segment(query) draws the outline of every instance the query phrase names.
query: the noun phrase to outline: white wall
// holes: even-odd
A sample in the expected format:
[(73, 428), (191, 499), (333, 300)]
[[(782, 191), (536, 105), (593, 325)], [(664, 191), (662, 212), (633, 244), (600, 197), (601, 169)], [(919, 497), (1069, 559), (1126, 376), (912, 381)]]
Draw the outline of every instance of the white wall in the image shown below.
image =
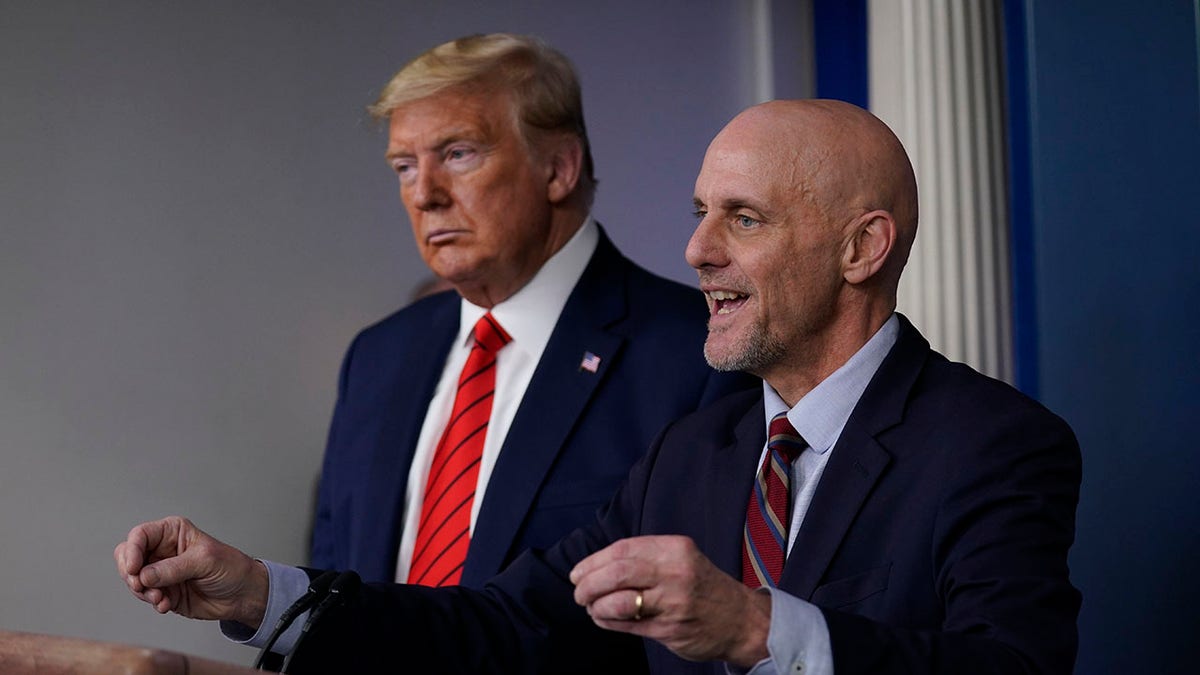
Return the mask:
[(580, 69), (601, 184), (596, 213), (620, 245), (651, 269), (691, 281), (681, 253), (691, 229), (690, 187), (711, 134), (750, 99), (745, 10), (741, 2), (366, 2), (51, 2), (0, 0), (0, 580), (0, 627), (159, 646), (247, 663), (253, 654), (219, 640), (214, 627), (157, 615), (128, 596), (113, 570), (111, 549), (138, 520), (183, 513), (222, 538), (266, 558), (303, 562), (312, 496), (341, 353), (356, 329), (398, 307), (423, 274), (382, 155), (384, 138), (362, 109), (401, 63), (425, 48), (460, 34), (504, 30), (541, 34), (572, 57)]

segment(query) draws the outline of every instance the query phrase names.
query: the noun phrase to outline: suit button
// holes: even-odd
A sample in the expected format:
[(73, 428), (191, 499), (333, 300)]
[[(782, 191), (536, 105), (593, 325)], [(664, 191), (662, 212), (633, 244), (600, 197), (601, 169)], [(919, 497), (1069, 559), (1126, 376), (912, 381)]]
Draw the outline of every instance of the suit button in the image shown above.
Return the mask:
[(804, 672), (804, 664), (801, 662), (797, 662), (792, 665), (791, 672), (798, 675)]

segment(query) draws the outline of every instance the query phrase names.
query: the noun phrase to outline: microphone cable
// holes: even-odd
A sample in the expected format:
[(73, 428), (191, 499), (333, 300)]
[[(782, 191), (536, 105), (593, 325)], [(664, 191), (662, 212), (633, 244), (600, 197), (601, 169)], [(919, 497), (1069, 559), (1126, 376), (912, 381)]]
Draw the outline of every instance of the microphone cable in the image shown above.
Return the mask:
[(343, 603), (350, 597), (356, 593), (361, 585), (361, 580), (358, 574), (353, 571), (345, 571), (338, 575), (329, 588), (328, 593), (310, 614), (301, 631), (290, 653), (284, 661), (281, 673), (287, 673), (293, 659), (311, 629), (328, 610)]
[(311, 607), (319, 600), (325, 597), (331, 585), (338, 577), (338, 572), (330, 570), (323, 573), (311, 581), (306, 593), (298, 599), (284, 611), (275, 625), (264, 646), (260, 651), (252, 667), (258, 670), (263, 670), (266, 658), (271, 649), (285, 630), (295, 621), (298, 616)]

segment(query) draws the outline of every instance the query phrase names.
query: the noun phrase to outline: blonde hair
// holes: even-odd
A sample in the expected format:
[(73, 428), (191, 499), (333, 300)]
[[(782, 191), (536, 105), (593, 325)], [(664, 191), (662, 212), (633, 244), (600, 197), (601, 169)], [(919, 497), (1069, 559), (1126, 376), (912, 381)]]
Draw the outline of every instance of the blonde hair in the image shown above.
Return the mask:
[(534, 137), (540, 132), (565, 132), (574, 135), (581, 144), (583, 152), (583, 170), (579, 187), (589, 204), (595, 188), (593, 164), (584, 123), (580, 85), (573, 66), (564, 55), (537, 38), (503, 33), (466, 36), (437, 46), (416, 57), (395, 74), (368, 110), (376, 119), (386, 119), (396, 107), (431, 96), (451, 88), (479, 88), (509, 95), (520, 123), (520, 132), (527, 145), (532, 148)]

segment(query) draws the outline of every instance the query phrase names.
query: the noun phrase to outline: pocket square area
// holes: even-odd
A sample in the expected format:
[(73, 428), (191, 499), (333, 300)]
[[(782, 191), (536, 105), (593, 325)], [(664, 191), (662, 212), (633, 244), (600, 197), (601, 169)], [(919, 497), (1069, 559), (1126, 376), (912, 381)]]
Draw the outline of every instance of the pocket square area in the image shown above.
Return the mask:
[(831, 581), (816, 588), (810, 601), (815, 605), (831, 609), (836, 609), (859, 602), (887, 589), (893, 563), (889, 562), (854, 575)]

